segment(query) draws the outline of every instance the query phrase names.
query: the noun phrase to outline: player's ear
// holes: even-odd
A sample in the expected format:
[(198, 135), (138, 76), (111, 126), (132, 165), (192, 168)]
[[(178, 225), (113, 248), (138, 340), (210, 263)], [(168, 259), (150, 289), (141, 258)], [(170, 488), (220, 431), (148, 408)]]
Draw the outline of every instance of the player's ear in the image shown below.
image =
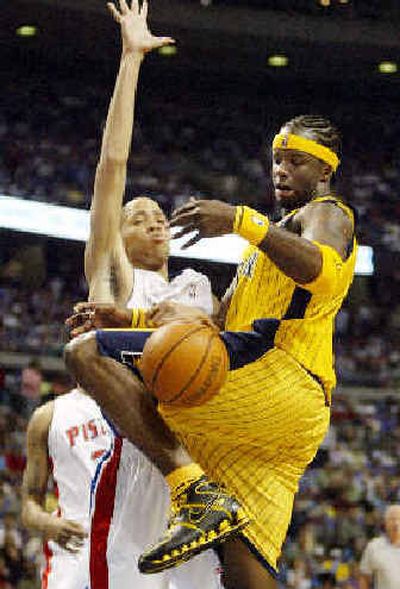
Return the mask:
[(320, 181), (325, 183), (330, 180), (330, 179), (332, 175), (333, 171), (330, 165), (328, 164), (323, 164), (322, 166), (321, 173), (321, 177)]

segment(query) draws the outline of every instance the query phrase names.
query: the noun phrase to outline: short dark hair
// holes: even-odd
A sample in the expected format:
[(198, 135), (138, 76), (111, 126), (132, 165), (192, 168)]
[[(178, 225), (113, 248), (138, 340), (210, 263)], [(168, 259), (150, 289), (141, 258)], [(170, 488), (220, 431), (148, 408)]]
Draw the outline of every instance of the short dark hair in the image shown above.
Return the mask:
[(285, 123), (284, 127), (288, 127), (293, 134), (297, 134), (300, 132), (308, 132), (312, 134), (317, 142), (326, 147), (327, 147), (337, 154), (340, 152), (341, 146), (341, 136), (339, 131), (331, 121), (319, 115), (300, 115)]

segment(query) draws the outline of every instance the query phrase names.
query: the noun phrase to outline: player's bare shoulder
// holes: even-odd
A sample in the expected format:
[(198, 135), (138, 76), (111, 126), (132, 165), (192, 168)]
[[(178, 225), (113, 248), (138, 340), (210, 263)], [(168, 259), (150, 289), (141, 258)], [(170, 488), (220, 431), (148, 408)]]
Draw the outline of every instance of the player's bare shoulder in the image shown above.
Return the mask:
[(48, 432), (52, 421), (54, 410), (54, 401), (49, 401), (34, 411), (28, 423), (27, 434), (28, 441), (32, 442), (47, 439)]
[(344, 207), (347, 205), (340, 206), (339, 200), (332, 198), (332, 200), (312, 201), (308, 203), (300, 209), (296, 215), (297, 220), (302, 223), (309, 219), (317, 218), (323, 221), (333, 225), (341, 226), (344, 231), (347, 227), (349, 235), (351, 235), (353, 231), (353, 220)]
[(301, 236), (310, 239), (312, 239), (331, 246), (339, 253), (343, 260), (347, 258), (350, 244), (353, 238), (354, 232), (354, 220), (349, 208), (332, 198), (332, 201), (327, 200), (310, 202), (300, 209), (296, 216), (301, 228)]

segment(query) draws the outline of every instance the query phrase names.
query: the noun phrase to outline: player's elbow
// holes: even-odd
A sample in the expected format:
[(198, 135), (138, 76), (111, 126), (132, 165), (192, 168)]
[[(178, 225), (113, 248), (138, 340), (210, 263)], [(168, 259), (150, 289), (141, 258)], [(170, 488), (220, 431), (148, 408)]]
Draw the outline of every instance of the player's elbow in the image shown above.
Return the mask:
[(64, 348), (64, 360), (67, 368), (76, 379), (79, 382), (84, 382), (88, 370), (90, 370), (93, 362), (98, 355), (97, 344), (95, 332), (90, 332), (79, 336), (70, 341)]

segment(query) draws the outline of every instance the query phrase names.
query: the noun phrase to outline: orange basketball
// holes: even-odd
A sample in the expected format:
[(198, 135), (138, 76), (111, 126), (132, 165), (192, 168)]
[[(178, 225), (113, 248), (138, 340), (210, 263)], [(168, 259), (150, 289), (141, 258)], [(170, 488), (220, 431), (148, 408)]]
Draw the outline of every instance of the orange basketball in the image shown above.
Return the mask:
[(227, 350), (217, 330), (210, 326), (199, 323), (172, 323), (161, 327), (152, 334), (146, 342), (140, 362), (139, 367), (148, 391), (156, 397), (161, 403), (177, 406), (190, 406), (201, 405), (215, 395), (225, 382), (229, 364)]

